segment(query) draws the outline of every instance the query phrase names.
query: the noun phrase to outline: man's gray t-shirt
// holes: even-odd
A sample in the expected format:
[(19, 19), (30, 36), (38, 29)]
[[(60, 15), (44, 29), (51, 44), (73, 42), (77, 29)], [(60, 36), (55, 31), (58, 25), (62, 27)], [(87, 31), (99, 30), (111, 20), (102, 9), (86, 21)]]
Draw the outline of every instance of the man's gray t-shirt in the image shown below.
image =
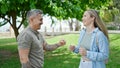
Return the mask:
[(42, 68), (43, 67), (44, 59), (43, 44), (45, 42), (44, 39), (40, 33), (34, 30), (29, 27), (28, 27), (23, 31), (21, 32), (17, 38), (18, 44), (18, 49), (24, 49), (29, 48), (30, 50), (28, 58), (29, 57), (30, 64), (31, 64), (33, 68)]

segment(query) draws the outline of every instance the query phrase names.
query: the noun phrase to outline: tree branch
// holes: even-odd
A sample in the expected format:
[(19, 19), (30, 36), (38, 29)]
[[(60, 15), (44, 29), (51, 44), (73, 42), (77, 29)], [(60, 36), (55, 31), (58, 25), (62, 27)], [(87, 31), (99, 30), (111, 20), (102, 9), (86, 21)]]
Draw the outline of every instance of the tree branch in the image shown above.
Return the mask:
[[(10, 21), (10, 17), (6, 18), (4, 18), (6, 17), (1, 15), (1, 17), (5, 20), (10, 23), (11, 26), (13, 26), (11, 22)], [(9, 19), (8, 20), (8, 18), (9, 18)]]
[(24, 11), (22, 14), (22, 20), (19, 26), (18, 25), (18, 29), (21, 27), (24, 22), (26, 18), (26, 13), (28, 12)]

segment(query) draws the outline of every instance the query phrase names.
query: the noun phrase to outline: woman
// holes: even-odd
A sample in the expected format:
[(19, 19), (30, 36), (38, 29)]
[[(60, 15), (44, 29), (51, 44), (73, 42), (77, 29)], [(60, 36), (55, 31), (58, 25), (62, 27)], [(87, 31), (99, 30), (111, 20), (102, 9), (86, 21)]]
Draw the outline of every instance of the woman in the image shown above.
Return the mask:
[(74, 53), (79, 53), (81, 55), (81, 59), (80, 63), (79, 68), (106, 68), (105, 63), (106, 59), (107, 60), (109, 56), (109, 41), (108, 34), (107, 30), (100, 17), (97, 11), (95, 10), (88, 10), (84, 12), (82, 20), (84, 25), (87, 28), (82, 29), (80, 33), (80, 36), (78, 45), (76, 47), (72, 45), (69, 47), (71, 51), (76, 52)]

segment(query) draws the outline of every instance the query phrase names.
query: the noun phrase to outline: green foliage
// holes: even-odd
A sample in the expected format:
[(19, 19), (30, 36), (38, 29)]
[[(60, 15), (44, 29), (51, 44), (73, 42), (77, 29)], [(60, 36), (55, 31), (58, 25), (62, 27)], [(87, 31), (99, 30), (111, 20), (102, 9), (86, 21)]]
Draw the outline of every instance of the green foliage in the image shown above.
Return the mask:
[(113, 0), (113, 3), (116, 8), (120, 10), (120, 0)]
[(110, 26), (106, 28), (109, 30), (117, 30), (119, 29), (115, 26)]
[(112, 12), (111, 10), (104, 10), (101, 17), (102, 17), (103, 21), (105, 22), (109, 22), (113, 21), (113, 17)]
[(26, 19), (23, 24), (25, 28), (26, 27), (28, 26), (28, 23)]
[(1, 6), (1, 11), (4, 15), (8, 10), (8, 6), (4, 4)]
[[(83, 14), (84, 11), (88, 8), (96, 9), (100, 9), (102, 6), (106, 6), (106, 4), (110, 1), (108, 0), (4, 0), (0, 1), (0, 18), (1, 18), (7, 21), (13, 28), (15, 32), (15, 34), (16, 38), (19, 33), (18, 31), (21, 26), (20, 24), (17, 28), (16, 22), (17, 23), (16, 19), (18, 18), (16, 17), (21, 17), (22, 19), (21, 24), (25, 23), (26, 25), (25, 20), (26, 14), (28, 10), (36, 8), (39, 9), (43, 10), (44, 14), (49, 14), (50, 16), (54, 16), (61, 20), (62, 19), (67, 19), (68, 17), (72, 18), (76, 18), (80, 20), (81, 20), (81, 18)], [(5, 23), (4, 21), (3, 23)]]
[(9, 0), (4, 0), (0, 2), (1, 6), (0, 9), (1, 7), (1, 11), (2, 13), (7, 15), (6, 12), (13, 10), (15, 10), (17, 13), (18, 14), (24, 10), (25, 11), (26, 9), (26, 11), (30, 9), (37, 8), (42, 9), (44, 12), (49, 14), (50, 15), (55, 16), (59, 18), (59, 17), (61, 18), (74, 17), (79, 19), (81, 16), (84, 10), (85, 11), (87, 7), (88, 6), (90, 7), (88, 8), (92, 8), (96, 9), (94, 8), (100, 9), (101, 7), (102, 6), (106, 4), (106, 2), (107, 4), (109, 0), (96, 0), (98, 1), (94, 0), (95, 1), (91, 0), (87, 1), (89, 0), (79, 0), (81, 1), (77, 0), (62, 0), (64, 1), (58, 0), (34, 0), (36, 1), (32, 0), (28, 1), (29, 0), (13, 0), (15, 1)]

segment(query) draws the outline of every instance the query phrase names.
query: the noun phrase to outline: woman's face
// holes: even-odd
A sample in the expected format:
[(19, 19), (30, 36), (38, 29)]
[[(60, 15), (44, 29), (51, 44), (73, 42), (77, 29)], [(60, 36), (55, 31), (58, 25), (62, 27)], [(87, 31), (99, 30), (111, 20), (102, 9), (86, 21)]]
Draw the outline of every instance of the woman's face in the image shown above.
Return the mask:
[(86, 11), (85, 11), (82, 18), (82, 23), (83, 21), (84, 26), (88, 26), (94, 23), (94, 17), (91, 17), (89, 13)]

